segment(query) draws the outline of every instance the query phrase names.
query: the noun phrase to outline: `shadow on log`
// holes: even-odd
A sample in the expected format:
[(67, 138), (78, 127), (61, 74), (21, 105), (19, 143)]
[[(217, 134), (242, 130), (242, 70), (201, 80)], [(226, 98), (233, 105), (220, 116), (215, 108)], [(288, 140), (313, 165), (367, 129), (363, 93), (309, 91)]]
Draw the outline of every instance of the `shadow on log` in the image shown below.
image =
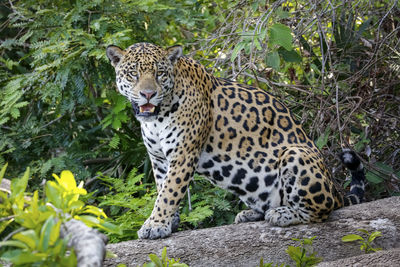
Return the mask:
[[(319, 257), (323, 257), (324, 261), (320, 266), (350, 266), (357, 263), (363, 262), (360, 266), (379, 266), (379, 261), (388, 266), (399, 266), (400, 250), (400, 197), (389, 198), (348, 207), (334, 211), (327, 222), (323, 223), (304, 225), (299, 225), (283, 228), (270, 226), (264, 222), (245, 223), (191, 231), (184, 231), (175, 233), (169, 238), (158, 240), (136, 240), (107, 245), (107, 249), (119, 256), (114, 259), (108, 259), (104, 262), (104, 266), (115, 266), (121, 262), (129, 266), (137, 266), (149, 261), (148, 254), (153, 253), (160, 255), (163, 247), (167, 247), (167, 253), (169, 258), (180, 258), (182, 262), (192, 266), (258, 266), (261, 256), (267, 262), (292, 264), (291, 260), (284, 250), (290, 245), (299, 245), (291, 238), (308, 238), (316, 236), (313, 245)], [(375, 245), (389, 251), (382, 251), (377, 253), (364, 255), (357, 242), (343, 243), (340, 239), (345, 235), (358, 232), (359, 227), (370, 231), (381, 231), (383, 236), (376, 239)], [(344, 260), (350, 260), (347, 264)]]

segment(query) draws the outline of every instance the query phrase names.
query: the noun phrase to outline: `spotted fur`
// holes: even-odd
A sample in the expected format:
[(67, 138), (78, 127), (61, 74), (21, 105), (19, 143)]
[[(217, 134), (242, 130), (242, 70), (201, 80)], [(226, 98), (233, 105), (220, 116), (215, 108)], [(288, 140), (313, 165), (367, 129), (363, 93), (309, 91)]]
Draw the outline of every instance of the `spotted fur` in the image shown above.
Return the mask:
[(341, 195), (336, 188), (320, 153), (312, 140), (307, 135), (298, 121), (294, 120), (288, 108), (276, 98), (262, 89), (215, 77), (208, 73), (203, 66), (192, 59), (182, 55), (182, 47), (176, 46), (165, 50), (155, 45), (147, 43), (137, 43), (124, 50), (112, 45), (107, 48), (107, 55), (116, 71), (116, 81), (119, 92), (128, 98), (131, 102), (137, 118), (141, 123), (142, 136), (150, 157), (157, 186), (158, 194), (153, 211), (138, 233), (140, 238), (162, 238), (170, 235), (179, 222), (178, 209), (195, 171), (215, 184), (236, 194), (250, 209), (239, 213), (236, 218), (236, 223), (260, 220), (267, 220), (271, 225), (284, 226), (293, 224), (325, 221), (333, 209), (360, 202), (364, 192), (364, 174), (362, 164), (354, 152), (346, 149), (341, 155), (341, 159), (354, 175), (349, 197)]

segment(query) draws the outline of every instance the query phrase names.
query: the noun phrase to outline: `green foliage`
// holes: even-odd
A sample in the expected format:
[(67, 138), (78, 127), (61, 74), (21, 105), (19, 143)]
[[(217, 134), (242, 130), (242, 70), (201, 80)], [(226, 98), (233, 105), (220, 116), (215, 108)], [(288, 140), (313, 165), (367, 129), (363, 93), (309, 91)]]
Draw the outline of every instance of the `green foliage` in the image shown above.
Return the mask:
[(290, 28), (285, 25), (278, 23), (272, 25), (269, 29), (269, 39), (268, 41), (270, 46), (280, 46), (284, 48), (289, 51), (293, 49), (292, 44), (292, 33)]
[(328, 128), (326, 128), (325, 132), (320, 136), (319, 136), (315, 142), (316, 146), (320, 149), (321, 149), (325, 146), (327, 145), (329, 136), (331, 132), (332, 131)]
[[(311, 267), (316, 265), (323, 260), (321, 257), (317, 257), (317, 253), (313, 251), (313, 240), (317, 237), (313, 236), (315, 237), (302, 239), (293, 238), (294, 242), (295, 241), (301, 242), (299, 246), (289, 246), (285, 251), (296, 264), (296, 267)], [(282, 265), (271, 263), (265, 263), (262, 257), (259, 266), (262, 267), (285, 267), (290, 265), (280, 264)]]
[(115, 242), (137, 238), (137, 232), (143, 223), (151, 213), (156, 195), (156, 189), (153, 187), (149, 187), (149, 184), (142, 184), (143, 174), (138, 175), (136, 170), (134, 169), (129, 174), (126, 180), (118, 178), (113, 178), (108, 176), (102, 175), (98, 177), (102, 182), (104, 186), (108, 188), (108, 193), (97, 197), (99, 203), (99, 207), (103, 207), (109, 215), (122, 230), (122, 234), (109, 234), (110, 242)]
[(161, 258), (154, 254), (149, 254), (149, 257), (151, 261), (150, 263), (146, 263), (142, 266), (145, 267), (188, 267), (188, 265), (183, 263), (178, 262), (181, 260), (172, 258), (171, 259), (167, 257), (167, 249), (168, 248), (164, 247), (161, 254)]
[(32, 229), (26, 230), (17, 233), (12, 236), (12, 240), (8, 240), (0, 242), (0, 246), (13, 248), (7, 250), (1, 254), (0, 259), (9, 262), (13, 263), (14, 266), (31, 266), (33, 263), (36, 266), (72, 266), (76, 265), (76, 258), (75, 253), (71, 249), (67, 247), (67, 240), (59, 238), (59, 233), (61, 221), (56, 222), (55, 217), (51, 216), (41, 223), (43, 225), (36, 230)]
[(191, 184), (190, 189), (190, 201), (192, 210), (189, 209), (189, 199), (185, 199), (182, 204), (181, 213), (181, 228), (185, 229), (200, 228), (205, 228), (213, 226), (229, 224), (233, 223), (234, 220), (237, 213), (245, 207), (234, 195), (222, 189), (216, 187), (200, 176), (195, 175), (194, 180)]
[(291, 259), (295, 261), (297, 267), (315, 266), (317, 264), (322, 261), (322, 257), (316, 257), (317, 253), (313, 251), (312, 243), (313, 241), (316, 237), (311, 237), (313, 238), (303, 239), (292, 239), (299, 242), (300, 242), (300, 246), (294, 247), (296, 246), (289, 246), (287, 250), (286, 251), (291, 258)]
[[(158, 43), (163, 46), (191, 41), (194, 36), (191, 32), (195, 32), (197, 38), (205, 34), (197, 29), (208, 30), (217, 18), (211, 1), (115, 1), (105, 0), (64, 2), (23, 0), (6, 4), (2, 7), (0, 19), (5, 29), (0, 49), (0, 165), (9, 162), (9, 172), (17, 176), (22, 168), (31, 167), (31, 173), (38, 179), (43, 179), (53, 172), (59, 172), (64, 169), (70, 169), (82, 179), (94, 177), (97, 171), (102, 170), (111, 175), (127, 175), (127, 172), (117, 173), (118, 169), (129, 170), (134, 167), (143, 168), (146, 157), (145, 149), (141, 141), (138, 123), (134, 120), (130, 105), (126, 99), (115, 92), (114, 78), (115, 74), (105, 55), (106, 45), (113, 44), (125, 48), (133, 43), (144, 41)], [(114, 159), (107, 162), (93, 159)]]
[[(156, 188), (150, 184), (144, 182), (145, 178), (145, 174), (138, 174), (136, 169), (133, 169), (126, 179), (114, 178), (104, 175), (99, 175), (98, 178), (107, 190), (96, 198), (99, 203), (99, 207), (102, 207), (122, 230), (122, 235), (109, 233), (109, 238), (111, 243), (123, 241), (137, 238), (137, 232), (151, 213), (153, 208), (156, 195), (157, 195)], [(234, 220), (236, 213), (240, 211), (240, 205), (238, 200), (231, 194), (210, 184), (209, 182), (196, 175), (194, 182), (190, 185), (190, 191), (191, 197), (190, 202), (192, 210), (189, 209), (189, 200), (185, 199), (182, 203), (180, 213), (181, 222), (180, 229), (204, 228), (216, 225), (231, 224)]]
[(350, 234), (342, 237), (342, 241), (345, 242), (351, 242), (358, 241), (360, 245), (360, 250), (365, 252), (366, 253), (376, 252), (377, 251), (382, 250), (382, 248), (374, 248), (372, 245), (374, 240), (378, 237), (382, 236), (381, 232), (379, 231), (375, 231), (371, 233), (364, 229), (358, 229), (356, 230), (360, 232), (364, 235), (363, 236), (355, 234)]
[(280, 69), (281, 55), (284, 61), (291, 62), (301, 62), (301, 58), (295, 50), (293, 50), (292, 41), (292, 32), (290, 28), (284, 25), (279, 23), (275, 23), (266, 31), (265, 29), (261, 29), (259, 33), (255, 34), (251, 31), (245, 32), (241, 34), (241, 39), (235, 46), (231, 54), (231, 61), (235, 61), (242, 49), (247, 55), (252, 53), (253, 49), (257, 50), (263, 50), (262, 45), (268, 39), (268, 45), (270, 49), (266, 57), (266, 64), (276, 70)]
[[(61, 176), (53, 175), (56, 181), (47, 181), (45, 187), (46, 198), (39, 199), (39, 191), (35, 191), (32, 197), (27, 197), (26, 189), (29, 177), (29, 167), (21, 178), (12, 180), (10, 194), (0, 191), (0, 207), (2, 218), (0, 222), (0, 237), (5, 238), (0, 243), (0, 259), (11, 263), (15, 266), (48, 266), (76, 266), (76, 256), (72, 249), (67, 246), (68, 240), (60, 237), (60, 228), (62, 224), (72, 218), (83, 221), (87, 225), (115, 233), (121, 232), (117, 226), (105, 220), (107, 217), (103, 211), (95, 206), (87, 205), (79, 199), (81, 195), (87, 194), (82, 182), (77, 186), (71, 171), (62, 171)], [(0, 182), (4, 175), (6, 166), (0, 170)]]

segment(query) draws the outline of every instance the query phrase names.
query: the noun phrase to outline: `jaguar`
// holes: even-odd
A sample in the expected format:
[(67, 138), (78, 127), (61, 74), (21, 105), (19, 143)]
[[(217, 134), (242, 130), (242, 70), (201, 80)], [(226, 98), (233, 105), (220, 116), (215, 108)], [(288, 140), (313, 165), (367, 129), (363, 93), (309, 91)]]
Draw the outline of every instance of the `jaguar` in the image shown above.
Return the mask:
[(191, 58), (183, 55), (182, 46), (173, 46), (166, 49), (154, 44), (146, 43), (135, 43), (125, 50), (113, 45), (107, 47), (106, 54), (115, 70), (117, 90), (130, 101), (136, 118), (140, 121), (142, 137), (151, 161), (158, 194), (151, 215), (144, 223), (138, 232), (139, 239), (154, 239), (167, 237), (178, 228), (179, 220), (179, 205), (186, 193), (195, 173), (202, 175), (212, 183), (237, 195), (250, 208), (237, 214), (235, 223), (264, 220), (270, 225), (282, 227), (302, 223), (322, 222), (327, 219), (332, 210), (345, 206), (359, 203), (363, 200), (365, 179), (364, 170), (361, 160), (353, 150), (345, 149), (339, 155), (344, 165), (350, 170), (352, 177), (349, 193), (343, 194), (338, 190), (319, 150), (287, 107), (277, 98), (263, 89), (214, 76), (206, 71), (205, 67)]

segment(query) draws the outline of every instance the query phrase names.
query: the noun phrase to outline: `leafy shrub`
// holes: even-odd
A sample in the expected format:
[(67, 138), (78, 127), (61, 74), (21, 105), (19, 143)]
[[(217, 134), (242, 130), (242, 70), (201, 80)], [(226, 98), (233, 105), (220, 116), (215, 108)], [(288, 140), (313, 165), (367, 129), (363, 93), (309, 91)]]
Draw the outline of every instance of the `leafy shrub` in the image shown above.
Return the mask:
[(372, 245), (373, 241), (378, 237), (382, 236), (381, 232), (379, 231), (375, 231), (371, 233), (364, 229), (357, 229), (357, 231), (361, 232), (365, 237), (355, 234), (350, 234), (342, 237), (342, 241), (344, 242), (348, 242), (359, 241), (360, 245), (360, 250), (364, 251), (366, 253), (376, 252), (377, 251), (382, 250), (382, 248), (374, 248)]
[[(154, 184), (144, 183), (145, 174), (137, 174), (137, 170), (133, 169), (126, 179), (114, 178), (104, 175), (99, 175), (98, 180), (102, 181), (102, 186), (108, 189), (100, 195), (96, 195), (96, 200), (99, 204), (122, 230), (122, 235), (109, 233), (110, 243), (133, 239), (137, 238), (137, 232), (148, 217), (152, 211), (157, 193)], [(233, 222), (236, 214), (242, 207), (238, 199), (226, 191), (215, 187), (201, 177), (196, 176), (190, 187), (190, 200), (187, 198), (182, 201), (180, 213), (181, 222), (180, 225), (180, 230), (197, 228), (203, 228), (218, 225), (229, 224)]]
[(137, 231), (150, 214), (153, 208), (156, 195), (156, 189), (152, 186), (141, 182), (145, 174), (140, 174), (138, 175), (136, 170), (132, 170), (126, 179), (114, 178), (103, 175), (99, 175), (98, 178), (104, 186), (108, 188), (106, 194), (96, 197), (100, 207), (104, 208), (111, 218), (114, 218), (115, 223), (118, 224), (122, 231), (122, 235), (109, 233), (110, 243), (137, 238)]
[[(316, 237), (301, 239), (293, 238), (294, 242), (295, 241), (301, 242), (299, 246), (289, 246), (285, 251), (296, 264), (296, 267), (310, 267), (314, 266), (319, 263), (323, 260), (321, 257), (317, 257), (317, 253), (314, 250), (312, 245), (313, 241)], [(262, 267), (285, 267), (290, 265), (282, 264), (281, 265), (270, 263), (264, 263), (263, 258), (261, 258), (259, 266)]]
[(286, 251), (293, 261), (294, 260), (296, 263), (296, 267), (314, 266), (322, 261), (322, 257), (317, 257), (317, 254), (313, 249), (312, 245), (313, 241), (316, 237), (314, 235), (314, 237), (306, 239), (292, 239), (299, 242), (300, 242), (300, 246), (289, 246), (287, 250)]
[[(63, 171), (60, 176), (54, 175), (55, 181), (47, 181), (45, 187), (46, 197), (39, 199), (39, 191), (35, 191), (32, 197), (27, 197), (26, 190), (29, 177), (29, 167), (21, 178), (12, 180), (10, 194), (0, 191), (0, 207), (2, 218), (0, 222), (0, 237), (4, 238), (0, 243), (0, 259), (12, 263), (16, 266), (27, 266), (31, 264), (38, 266), (76, 266), (76, 256), (72, 249), (66, 246), (68, 240), (59, 238), (61, 225), (72, 218), (82, 221), (91, 227), (95, 227), (118, 234), (119, 228), (106, 220), (107, 216), (101, 209), (91, 205), (87, 205), (79, 199), (81, 195), (87, 194), (82, 182), (77, 186), (71, 171)], [(7, 165), (0, 170), (0, 183), (3, 178)]]
[(185, 229), (200, 228), (204, 228), (234, 223), (233, 222), (237, 213), (241, 211), (245, 206), (237, 197), (225, 190), (219, 188), (209, 182), (200, 176), (195, 175), (194, 180), (190, 186), (190, 197), (185, 198), (181, 205), (181, 228)]
[(188, 267), (188, 265), (183, 263), (180, 263), (180, 260), (178, 259), (171, 258), (171, 259), (167, 257), (167, 249), (168, 248), (164, 247), (161, 254), (161, 258), (154, 254), (149, 254), (149, 257), (151, 261), (150, 263), (146, 263), (142, 266), (145, 267)]

